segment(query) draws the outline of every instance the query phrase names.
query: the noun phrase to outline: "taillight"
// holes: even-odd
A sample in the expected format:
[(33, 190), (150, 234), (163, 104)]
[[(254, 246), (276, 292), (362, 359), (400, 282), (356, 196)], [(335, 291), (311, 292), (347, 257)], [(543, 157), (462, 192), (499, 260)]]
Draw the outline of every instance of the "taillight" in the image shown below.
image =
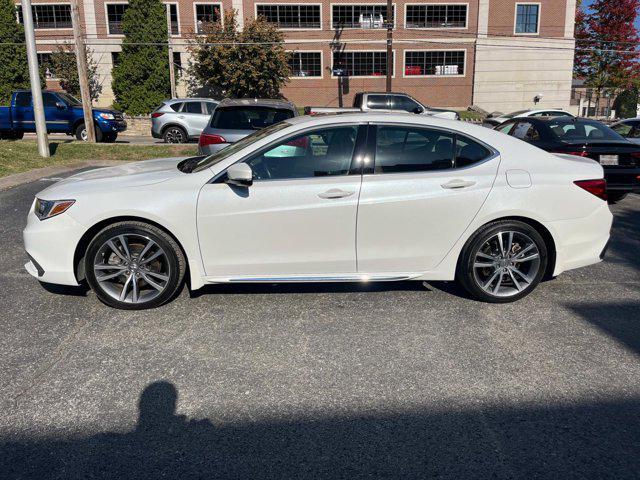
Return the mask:
[(151, 114), (151, 118), (157, 118), (163, 115), (165, 113), (163, 112), (154, 112)]
[(224, 137), (219, 135), (209, 134), (202, 133), (199, 138), (199, 142), (198, 143), (200, 147), (215, 144), (227, 143)]
[(606, 201), (608, 197), (607, 196), (606, 181), (603, 179), (596, 179), (592, 180), (588, 180), (574, 181), (576, 185), (590, 193)]

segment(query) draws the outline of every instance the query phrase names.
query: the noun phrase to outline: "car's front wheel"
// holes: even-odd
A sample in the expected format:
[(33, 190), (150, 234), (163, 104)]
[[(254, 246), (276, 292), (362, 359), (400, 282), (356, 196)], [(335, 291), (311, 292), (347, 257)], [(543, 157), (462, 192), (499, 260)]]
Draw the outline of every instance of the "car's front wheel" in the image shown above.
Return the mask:
[(130, 310), (152, 308), (159, 306), (173, 298), (182, 286), (186, 267), (185, 257), (180, 247), (172, 237), (159, 228), (142, 222), (128, 221), (111, 224), (98, 232), (88, 246), (84, 261), (87, 282), (102, 302), (112, 307)]
[(468, 241), (463, 250), (458, 267), (457, 278), (469, 293), (478, 300), (494, 303), (505, 303), (517, 300), (529, 294), (538, 284), (545, 274), (548, 258), (547, 248), (544, 240), (536, 229), (524, 222), (506, 220), (493, 222), (483, 227)]

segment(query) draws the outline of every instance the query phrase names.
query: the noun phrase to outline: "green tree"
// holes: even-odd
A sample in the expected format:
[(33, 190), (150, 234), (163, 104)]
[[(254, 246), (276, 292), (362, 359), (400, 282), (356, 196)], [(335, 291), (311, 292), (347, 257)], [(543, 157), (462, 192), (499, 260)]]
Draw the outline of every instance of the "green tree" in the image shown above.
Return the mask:
[(206, 34), (195, 39), (190, 47), (191, 59), (188, 67), (189, 87), (192, 94), (208, 93), (218, 97), (234, 97), (277, 98), (281, 97), (280, 90), (291, 74), (288, 53), (284, 50), (284, 35), (272, 24), (261, 18), (254, 20), (246, 20), (242, 31), (238, 30), (235, 11), (225, 11), (223, 22), (210, 23), (204, 27)]
[(11, 0), (0, 0), (0, 41), (3, 45), (0, 48), (0, 103), (5, 104), (9, 102), (12, 90), (23, 88), (30, 88), (30, 83), (25, 42), (24, 30), (23, 26), (16, 21), (16, 8), (15, 3)]
[(124, 37), (118, 63), (112, 70), (112, 87), (116, 101), (114, 105), (132, 115), (147, 114), (153, 110), (165, 99), (170, 97), (170, 83), (168, 53), (168, 33), (165, 8), (161, 0), (130, 0), (123, 19), (122, 26)]
[[(64, 90), (78, 98), (81, 96), (78, 75), (78, 68), (74, 45), (68, 44), (59, 45), (56, 51), (52, 54), (51, 67), (56, 78), (58, 78), (61, 86)], [(97, 100), (102, 91), (102, 88), (97, 71), (98, 66), (92, 55), (92, 51), (88, 48), (86, 51), (89, 87), (92, 100)]]
[(637, 116), (637, 107), (640, 100), (639, 95), (638, 88), (636, 87), (624, 91), (619, 94), (612, 105), (616, 112), (616, 116), (619, 118), (631, 118)]

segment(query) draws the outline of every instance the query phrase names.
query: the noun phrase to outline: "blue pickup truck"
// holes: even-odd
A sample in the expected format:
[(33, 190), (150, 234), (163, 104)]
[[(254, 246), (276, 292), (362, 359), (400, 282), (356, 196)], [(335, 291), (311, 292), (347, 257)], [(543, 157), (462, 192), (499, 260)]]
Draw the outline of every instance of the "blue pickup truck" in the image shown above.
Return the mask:
[[(74, 135), (80, 140), (86, 140), (87, 135), (84, 123), (83, 109), (80, 101), (65, 92), (43, 90), (42, 95), (48, 133), (64, 133), (68, 135)], [(0, 139), (21, 139), (25, 132), (35, 132), (35, 123), (32, 102), (32, 93), (28, 90), (18, 90), (13, 93), (10, 106), (0, 106)], [(126, 130), (127, 125), (121, 113), (113, 110), (103, 109), (93, 109), (93, 114), (97, 141), (112, 142), (116, 140), (118, 133)]]

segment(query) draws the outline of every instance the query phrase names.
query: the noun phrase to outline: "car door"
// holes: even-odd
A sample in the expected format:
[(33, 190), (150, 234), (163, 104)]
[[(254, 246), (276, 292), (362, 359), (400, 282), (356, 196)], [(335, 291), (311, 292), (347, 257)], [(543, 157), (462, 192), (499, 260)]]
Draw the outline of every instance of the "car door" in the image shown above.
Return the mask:
[(206, 126), (209, 118), (209, 115), (202, 101), (185, 101), (178, 116), (184, 120), (187, 126), (187, 132), (190, 137), (199, 136)]
[(208, 277), (217, 277), (254, 280), (280, 278), (340, 278), (356, 275), (355, 230), (358, 198), (361, 182), (361, 173), (351, 167), (366, 133), (366, 127), (346, 123), (340, 126), (318, 127), (286, 138), (249, 156), (244, 161), (253, 169), (254, 181), (250, 187), (238, 187), (226, 183), (224, 174), (202, 188), (199, 196), (197, 213), (198, 233), (205, 271)]
[(13, 120), (16, 128), (29, 132), (35, 131), (35, 126), (34, 113), (32, 103), (32, 96), (31, 92), (18, 92), (16, 95), (14, 107), (12, 111), (13, 115)]
[(66, 132), (69, 130), (70, 126), (69, 126), (72, 114), (71, 110), (64, 103), (60, 101), (56, 95), (50, 92), (43, 92), (43, 104), (47, 129), (48, 132)]
[(365, 274), (422, 272), (435, 269), (472, 221), (490, 191), (496, 175), (499, 162), (499, 154), (480, 142), (453, 131), (402, 125), (382, 124), (370, 127), (366, 164), (371, 166), (364, 173), (358, 209), (357, 238), (358, 273)]

